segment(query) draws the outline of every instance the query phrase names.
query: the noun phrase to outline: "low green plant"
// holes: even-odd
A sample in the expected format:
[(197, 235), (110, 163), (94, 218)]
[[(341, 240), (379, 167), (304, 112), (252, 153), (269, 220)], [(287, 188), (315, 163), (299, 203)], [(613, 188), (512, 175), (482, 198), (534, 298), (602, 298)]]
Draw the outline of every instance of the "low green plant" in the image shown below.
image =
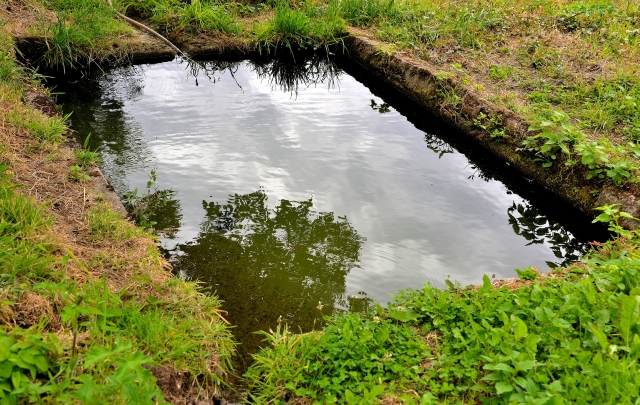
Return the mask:
[(526, 281), (529, 280), (535, 280), (539, 277), (539, 272), (535, 269), (531, 267), (526, 267), (528, 268), (520, 269), (515, 269), (515, 271), (519, 278)]
[(461, 97), (455, 87), (441, 87), (436, 90), (436, 94), (439, 101), (443, 104), (452, 108), (456, 108), (460, 105)]
[(571, 124), (569, 116), (564, 112), (557, 110), (547, 110), (537, 117), (537, 123), (529, 127), (529, 131), (539, 133), (522, 141), (526, 148), (536, 151), (538, 156), (537, 160), (541, 162), (543, 167), (550, 167), (561, 155), (566, 158), (570, 158), (572, 153), (571, 146), (577, 142), (584, 140), (587, 137), (581, 131)]
[(74, 152), (74, 157), (76, 161), (77, 165), (84, 169), (90, 168), (96, 166), (102, 162), (100, 155), (97, 151), (91, 151), (88, 147), (89, 141), (91, 135), (89, 134), (85, 140), (83, 144), (83, 148), (79, 149)]
[[(59, 367), (51, 361), (51, 348), (42, 339), (41, 334), (14, 333), (10, 334), (0, 331), (0, 403), (15, 404), (20, 400), (26, 400), (32, 403), (38, 402), (42, 396), (52, 391), (54, 387), (47, 383), (48, 376), (57, 374)], [(40, 377), (41, 382), (35, 378)]]
[[(416, 332), (399, 322), (377, 316), (362, 316), (358, 314), (349, 314), (337, 317), (322, 333), (312, 332), (306, 336), (294, 335), (285, 327), (270, 333), (261, 332), (275, 349), (265, 349), (255, 356), (255, 363), (245, 376), (250, 386), (252, 398), (259, 403), (270, 401), (282, 402), (290, 395), (309, 398), (321, 403), (375, 404), (385, 389), (385, 385), (401, 383), (416, 377), (421, 356), (426, 352), (426, 345), (416, 337)], [(292, 356), (297, 358), (294, 364), (286, 364)]]
[(499, 139), (508, 137), (506, 131), (501, 122), (502, 117), (501, 113), (496, 116), (489, 117), (484, 112), (480, 112), (473, 122), (475, 126), (487, 132), (491, 138)]
[(587, 142), (578, 144), (575, 149), (577, 154), (581, 155), (581, 163), (587, 166), (589, 170), (587, 177), (587, 179), (597, 178), (601, 179), (605, 178), (604, 167), (609, 161), (605, 147), (592, 140), (591, 142)]
[(620, 223), (620, 219), (626, 219), (635, 221), (639, 220), (626, 212), (620, 212), (618, 208), (621, 204), (613, 204), (595, 208), (599, 211), (603, 211), (592, 222), (601, 222), (609, 225), (608, 230), (620, 236), (627, 238), (631, 238), (636, 236), (636, 232), (625, 229)]
[(77, 165), (74, 165), (70, 167), (69, 179), (75, 181), (87, 180), (91, 178), (87, 174), (83, 173), (83, 169), (82, 167)]
[(514, 68), (509, 66), (506, 66), (492, 65), (489, 71), (489, 77), (496, 81), (505, 80), (512, 74), (514, 70)]

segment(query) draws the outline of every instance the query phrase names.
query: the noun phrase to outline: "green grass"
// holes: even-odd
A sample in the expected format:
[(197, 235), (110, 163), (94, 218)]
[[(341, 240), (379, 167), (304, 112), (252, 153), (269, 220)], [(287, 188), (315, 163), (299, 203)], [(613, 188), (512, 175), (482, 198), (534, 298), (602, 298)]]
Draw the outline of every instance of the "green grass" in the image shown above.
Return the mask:
[(4, 119), (14, 126), (29, 131), (35, 138), (43, 143), (58, 143), (63, 140), (63, 136), (66, 132), (66, 127), (65, 123), (68, 117), (55, 117), (51, 118), (45, 116), (41, 113), (35, 111), (17, 107), (14, 107), (11, 113), (5, 114)]
[(240, 32), (242, 27), (236, 17), (241, 13), (236, 4), (209, 0), (196, 0), (188, 2), (184, 2), (177, 0), (145, 0), (141, 1), (121, 0), (118, 5), (125, 13), (134, 17), (142, 17), (148, 20), (159, 29), (164, 32), (179, 31), (186, 31), (192, 34), (218, 32), (230, 34), (236, 34)]
[(565, 270), (561, 277), (540, 279), (535, 271), (520, 270), (521, 278), (533, 281), (511, 292), (508, 287), (494, 288), (487, 275), (481, 287), (464, 287), (448, 282), (448, 290), (440, 290), (427, 284), (420, 290), (401, 291), (393, 304), (361, 316), (353, 314), (334, 318), (332, 326), (303, 336), (279, 330), (267, 336), (270, 345), (255, 356), (255, 362), (246, 375), (255, 403), (284, 403), (295, 398), (306, 398), (316, 403), (374, 404), (384, 397), (408, 404), (462, 403), (557, 404), (634, 404), (639, 400), (640, 386), (638, 363), (640, 356), (640, 233), (621, 230), (618, 223), (621, 214), (613, 207), (605, 207), (600, 220), (611, 220), (611, 229), (623, 232), (625, 238), (609, 242)]
[(8, 173), (10, 166), (4, 162), (0, 162), (0, 247), (0, 266), (1, 270), (0, 275), (1, 285), (10, 291), (9, 296), (16, 292), (20, 292), (25, 288), (20, 282), (36, 282), (41, 280), (47, 275), (49, 266), (57, 260), (47, 253), (51, 253), (53, 249), (43, 236), (52, 222), (44, 216), (44, 207), (34, 205), (30, 199), (16, 192), (17, 186), (9, 182), (12, 176)]
[[(133, 31), (125, 22), (116, 18), (115, 14), (109, 5), (107, 1), (93, 0), (50, 0), (45, 2), (46, 6), (56, 11), (56, 20), (52, 22), (43, 21), (37, 32), (44, 34), (46, 50), (41, 56), (38, 63), (47, 67), (65, 70), (70, 68), (87, 66), (92, 63), (100, 63), (109, 58), (121, 60), (127, 49), (121, 49), (124, 43), (120, 38), (125, 37)], [(113, 44), (119, 45), (117, 49), (113, 47)]]

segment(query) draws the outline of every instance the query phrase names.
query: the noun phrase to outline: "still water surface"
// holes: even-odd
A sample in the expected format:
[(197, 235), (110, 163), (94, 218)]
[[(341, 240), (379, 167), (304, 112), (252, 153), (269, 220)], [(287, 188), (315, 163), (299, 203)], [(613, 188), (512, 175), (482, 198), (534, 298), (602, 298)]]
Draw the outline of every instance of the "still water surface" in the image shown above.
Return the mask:
[(363, 84), (328, 60), (316, 56), (310, 60), (276, 61), (209, 62), (205, 73), (178, 61), (125, 68), (58, 86), (65, 112), (73, 112), (71, 126), (84, 140), (90, 133), (89, 146), (101, 152), (104, 172), (120, 196), (136, 187), (143, 189), (151, 169), (157, 168), (157, 188), (177, 191), (171, 203), (155, 217), (158, 229), (167, 229), (161, 243), (182, 275), (199, 279), (220, 296), (241, 341), (250, 349), (260, 339), (253, 331), (274, 327), (278, 318), (304, 330), (336, 310), (359, 310), (372, 300), (387, 302), (398, 289), (420, 288), (426, 281), (441, 287), (447, 277), (464, 284), (480, 282), (483, 274), (512, 278), (515, 269), (531, 265), (546, 271), (550, 264), (576, 259), (596, 236), (593, 229), (581, 226), (571, 231), (547, 215), (554, 212), (568, 222), (589, 221), (578, 214), (562, 215), (563, 204), (544, 195), (544, 210), (535, 200), (534, 186), (521, 179), (506, 185), (499, 177), (490, 163), (459, 152), (464, 146), (457, 147), (435, 135), (439, 123), (409, 103), (403, 104), (404, 115)]

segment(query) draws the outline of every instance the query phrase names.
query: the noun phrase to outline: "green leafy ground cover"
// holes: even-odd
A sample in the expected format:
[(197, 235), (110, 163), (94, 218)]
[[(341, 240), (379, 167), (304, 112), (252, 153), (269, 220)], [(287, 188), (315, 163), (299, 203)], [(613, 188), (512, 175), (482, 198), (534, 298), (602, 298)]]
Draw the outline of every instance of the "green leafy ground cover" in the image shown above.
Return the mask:
[[(361, 404), (387, 403), (426, 404), (444, 403), (451, 404), (636, 404), (640, 399), (640, 377), (638, 367), (640, 353), (640, 234), (624, 231), (627, 236), (607, 243), (555, 277), (541, 277), (530, 271), (519, 272), (524, 279), (536, 278), (514, 289), (507, 285), (496, 289), (486, 275), (480, 287), (464, 287), (448, 282), (449, 288), (443, 291), (427, 284), (422, 289), (401, 291), (387, 308), (378, 307), (365, 315), (352, 314), (339, 316), (324, 330), (302, 335), (293, 334), (285, 328), (265, 335), (271, 345), (255, 356), (255, 362), (246, 375), (254, 400), (258, 403), (324, 403)], [(607, 207), (599, 219), (612, 222), (612, 229), (616, 229), (620, 213), (613, 207)]]
[[(176, 279), (164, 268), (153, 235), (129, 223), (100, 196), (93, 193), (84, 170), (90, 167), (96, 156), (86, 151), (74, 153), (64, 142), (65, 125), (62, 117), (48, 117), (24, 104), (28, 91), (39, 87), (37, 75), (15, 62), (11, 40), (3, 34), (0, 49), (0, 233), (0, 405), (33, 403), (60, 404), (74, 403), (91, 404), (119, 403), (144, 404), (167, 403), (163, 391), (175, 396), (175, 388), (159, 382), (154, 373), (174, 376), (185, 385), (185, 397), (195, 401), (199, 394), (210, 395), (220, 388), (225, 374), (230, 371), (234, 344), (227, 326), (220, 317), (220, 303), (216, 298), (198, 293), (195, 284)], [(28, 194), (34, 190), (46, 193), (46, 181), (29, 184), (28, 192), (19, 179), (32, 178), (31, 161), (52, 178), (54, 199), (37, 199)], [(82, 205), (84, 212), (72, 211), (60, 214), (75, 201)], [(64, 199), (70, 188), (73, 196)]]

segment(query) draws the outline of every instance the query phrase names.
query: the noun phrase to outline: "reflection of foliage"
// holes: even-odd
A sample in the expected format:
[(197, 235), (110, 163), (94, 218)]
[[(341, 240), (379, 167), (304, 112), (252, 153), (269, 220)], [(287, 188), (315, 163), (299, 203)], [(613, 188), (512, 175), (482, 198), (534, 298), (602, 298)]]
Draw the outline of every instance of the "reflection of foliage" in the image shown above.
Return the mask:
[(384, 102), (380, 104), (379, 104), (373, 99), (371, 99), (371, 103), (370, 106), (372, 109), (377, 111), (382, 114), (390, 112), (390, 106), (388, 103)]
[(444, 154), (453, 153), (455, 151), (452, 146), (437, 136), (432, 134), (425, 133), (425, 140), (427, 148), (438, 154), (440, 159)]
[[(358, 265), (360, 250), (364, 240), (344, 217), (335, 217), (333, 213), (313, 212), (312, 199), (297, 201), (281, 200), (275, 208), (268, 207), (266, 194), (260, 190), (246, 195), (232, 195), (225, 205), (212, 202), (203, 202), (206, 215), (196, 240), (179, 246), (180, 253), (176, 259), (176, 267), (184, 274), (207, 284), (209, 289), (229, 304), (229, 321), (238, 326), (238, 338), (243, 340), (245, 350), (250, 350), (259, 344), (259, 338), (251, 332), (274, 328), (279, 317), (290, 325), (310, 330), (318, 320), (322, 322), (322, 314), (330, 314), (336, 311), (336, 306), (358, 309), (369, 302), (366, 298), (345, 298), (346, 277), (350, 270)], [(244, 318), (236, 318), (241, 314), (245, 314)]]
[(263, 79), (267, 78), (273, 89), (279, 87), (282, 91), (297, 94), (300, 87), (308, 87), (319, 84), (327, 84), (328, 88), (334, 88), (339, 81), (342, 71), (328, 57), (317, 54), (312, 54), (311, 56), (294, 58), (284, 57), (276, 59), (257, 61), (252, 64), (259, 78)]
[[(307, 87), (319, 84), (327, 84), (329, 88), (334, 88), (342, 72), (330, 59), (317, 54), (313, 54), (309, 56), (285, 57), (252, 61), (250, 64), (260, 79), (267, 79), (273, 88), (279, 88), (283, 91), (297, 94), (300, 87)], [(247, 62), (214, 60), (206, 61), (182, 60), (187, 63), (188, 76), (194, 77), (197, 86), (199, 76), (204, 75), (209, 81), (214, 83), (218, 80), (215, 75), (228, 71), (235, 81), (235, 74), (239, 66)], [(236, 81), (239, 87), (241, 85)]]
[[(198, 85), (198, 76), (203, 75), (211, 82), (214, 83), (220, 80), (215, 77), (215, 73), (222, 74), (227, 70), (235, 81), (235, 74), (242, 62), (236, 61), (213, 60), (207, 61), (201, 61), (190, 59), (181, 59), (179, 63), (186, 63), (186, 69), (188, 72), (188, 76), (194, 77), (196, 86)], [(241, 89), (241, 87), (237, 81), (236, 82)]]
[(546, 262), (551, 267), (565, 266), (568, 263), (576, 261), (585, 253), (589, 250), (589, 244), (581, 242), (568, 232), (558, 223), (550, 220), (543, 215), (534, 207), (528, 204), (518, 204), (514, 203), (508, 210), (509, 222), (512, 226), (515, 233), (522, 236), (529, 241), (528, 245), (545, 243), (550, 245), (552, 251), (557, 258), (561, 260), (561, 263)]

